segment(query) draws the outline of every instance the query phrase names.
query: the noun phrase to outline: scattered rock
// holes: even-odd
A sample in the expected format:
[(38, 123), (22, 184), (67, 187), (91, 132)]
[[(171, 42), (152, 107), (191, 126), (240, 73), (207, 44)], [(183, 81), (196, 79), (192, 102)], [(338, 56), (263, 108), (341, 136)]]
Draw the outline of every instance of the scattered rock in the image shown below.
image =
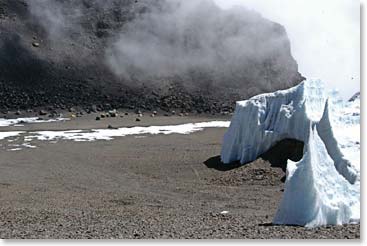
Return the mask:
[(40, 45), (40, 43), (36, 42), (32, 42), (32, 46), (38, 48)]
[(117, 110), (115, 109), (113, 110), (111, 110), (108, 112), (111, 117), (117, 117)]
[(91, 112), (92, 112), (96, 113), (98, 110), (97, 106), (96, 105), (92, 105), (91, 108)]
[(39, 116), (40, 115), (42, 116), (47, 115), (47, 111), (43, 110), (40, 110), (39, 112)]

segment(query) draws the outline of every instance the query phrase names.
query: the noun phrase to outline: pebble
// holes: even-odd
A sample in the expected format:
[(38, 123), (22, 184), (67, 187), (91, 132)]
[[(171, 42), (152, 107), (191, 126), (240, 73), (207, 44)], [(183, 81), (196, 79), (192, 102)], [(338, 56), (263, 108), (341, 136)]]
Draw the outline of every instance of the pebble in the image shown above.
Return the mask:
[(111, 126), (113, 125), (108, 125), (108, 127), (106, 128), (111, 129), (119, 129), (116, 127)]

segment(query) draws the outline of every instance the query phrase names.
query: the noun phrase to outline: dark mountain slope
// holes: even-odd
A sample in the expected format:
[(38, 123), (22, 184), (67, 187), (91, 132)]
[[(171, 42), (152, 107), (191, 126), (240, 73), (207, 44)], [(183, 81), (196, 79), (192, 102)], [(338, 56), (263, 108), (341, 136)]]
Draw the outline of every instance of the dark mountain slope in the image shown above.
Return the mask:
[(41, 106), (60, 108), (76, 105), (83, 106), (98, 105), (102, 108), (123, 107), (150, 109), (161, 108), (167, 110), (173, 108), (181, 108), (187, 111), (195, 110), (213, 112), (232, 109), (235, 100), (244, 99), (259, 93), (277, 90), (292, 86), (304, 79), (298, 72), (297, 64), (291, 55), (289, 41), (283, 27), (245, 9), (229, 11), (221, 10), (210, 1), (203, 1), (199, 4), (190, 5), (190, 1), (173, 2), (169, 4), (165, 1), (110, 0), (102, 1), (92, 0), (88, 1), (54, 0), (45, 1), (33, 0), (0, 0), (0, 108), (5, 109), (31, 108)]

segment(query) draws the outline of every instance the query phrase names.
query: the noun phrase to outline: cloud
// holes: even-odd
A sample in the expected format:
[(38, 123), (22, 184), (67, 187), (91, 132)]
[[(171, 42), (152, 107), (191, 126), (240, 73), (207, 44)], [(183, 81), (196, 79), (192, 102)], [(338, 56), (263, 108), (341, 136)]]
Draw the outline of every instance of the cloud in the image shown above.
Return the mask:
[[(251, 85), (256, 85), (260, 91), (268, 91), (274, 89), (273, 85), (291, 85), (297, 77), (297, 69), (296, 64), (290, 55), (289, 41), (283, 28), (279, 25), (264, 19), (256, 12), (248, 10), (243, 7), (224, 11), (212, 1), (204, 0), (169, 0), (150, 8), (148, 12), (142, 14), (130, 22), (124, 25), (118, 37), (109, 49), (107, 55), (108, 62), (116, 74), (122, 77), (142, 81), (153, 80), (178, 75), (186, 82), (218, 84), (240, 89), (245, 84), (247, 91)], [(266, 75), (271, 72), (274, 76), (273, 80)]]
[(360, 90), (360, 8), (359, 1), (341, 0), (271, 0), (214, 0), (218, 5), (226, 9), (235, 6), (245, 6), (261, 13), (264, 17), (282, 24), (286, 29), (291, 42), (292, 49), (292, 53), (298, 63), (300, 72), (307, 77), (313, 77), (323, 79), (329, 88), (338, 88), (344, 98), (350, 98), (355, 92)]

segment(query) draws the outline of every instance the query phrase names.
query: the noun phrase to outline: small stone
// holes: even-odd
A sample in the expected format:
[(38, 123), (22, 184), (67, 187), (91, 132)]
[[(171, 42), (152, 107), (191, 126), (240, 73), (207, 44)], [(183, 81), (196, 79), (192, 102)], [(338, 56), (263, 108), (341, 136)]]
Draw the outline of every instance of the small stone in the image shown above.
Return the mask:
[(101, 118), (105, 118), (107, 116), (105, 114), (101, 114), (100, 116)]
[(136, 118), (137, 123), (138, 122), (142, 120), (140, 118)]
[(33, 47), (37, 47), (36, 48), (40, 46), (41, 45), (37, 42), (34, 42), (32, 43)]
[(15, 115), (20, 115), (21, 113), (19, 110), (15, 112)]
[(91, 112), (92, 112), (96, 113), (98, 110), (97, 106), (96, 105), (92, 105), (91, 108)]
[(143, 114), (139, 113), (141, 114), (138, 114), (138, 117), (143, 117)]
[(126, 117), (128, 115), (130, 114), (127, 112), (125, 112)]
[(43, 115), (41, 116), (47, 115), (47, 112), (44, 110), (40, 110), (39, 113), (39, 115)]
[(107, 113), (109, 113), (110, 117), (117, 117), (117, 113), (116, 109), (112, 110), (111, 110)]
[(95, 120), (99, 121), (100, 120), (102, 119), (98, 116), (97, 116)]

